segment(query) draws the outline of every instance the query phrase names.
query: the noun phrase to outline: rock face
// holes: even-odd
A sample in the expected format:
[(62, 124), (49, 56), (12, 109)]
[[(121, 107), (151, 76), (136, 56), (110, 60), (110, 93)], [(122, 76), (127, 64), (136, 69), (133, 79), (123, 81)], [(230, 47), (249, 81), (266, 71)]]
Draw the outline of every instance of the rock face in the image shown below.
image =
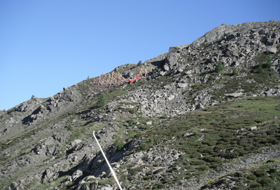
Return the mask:
[[(211, 43), (211, 42), (219, 40), (224, 34), (228, 34), (233, 33), (236, 31), (241, 32), (245, 32), (249, 31), (253, 29), (259, 28), (258, 34), (262, 35), (268, 32), (268, 30), (265, 30), (266, 27), (269, 28), (279, 25), (279, 21), (271, 20), (273, 21), (267, 22), (249, 22), (241, 24), (236, 25), (232, 25), (222, 24), (221, 26), (217, 27), (212, 30), (208, 32), (202, 37), (196, 40), (192, 43), (192, 46), (197, 47), (203, 43)], [(235, 37), (231, 35), (227, 37), (227, 39), (231, 39)]]
[(172, 70), (176, 66), (177, 62), (180, 57), (181, 50), (184, 48), (188, 47), (188, 45), (181, 45), (183, 46), (171, 47), (170, 46), (169, 51), (166, 58), (166, 62), (163, 67), (166, 71)]
[[(168, 189), (186, 189), (186, 185), (191, 183), (193, 189), (214, 187), (214, 185), (205, 185), (208, 180), (213, 179), (213, 175), (218, 177), (226, 174), (226, 168), (215, 174), (210, 173), (200, 178), (188, 178), (181, 173), (190, 170), (191, 176), (194, 168), (198, 168), (202, 171), (206, 167), (191, 166), (187, 165), (193, 158), (188, 158), (182, 163), (185, 168), (174, 163), (190, 154), (191, 150), (186, 148), (182, 150), (176, 149), (176, 141), (181, 138), (188, 139), (198, 136), (197, 141), (187, 141), (199, 147), (202, 153), (195, 152), (198, 162), (204, 159), (203, 153), (211, 150), (211, 142), (207, 140), (211, 132), (207, 130), (208, 121), (198, 121), (197, 128), (191, 131), (183, 131), (189, 127), (185, 125), (179, 135), (173, 135), (174, 131), (170, 130), (165, 133), (169, 140), (157, 141), (157, 136), (143, 136), (153, 128), (163, 125), (168, 121), (172, 121), (192, 111), (207, 111), (208, 107), (245, 98), (275, 96), (280, 96), (280, 52), (280, 21), (270, 21), (268, 22), (256, 22), (233, 25), (224, 24), (208, 32), (193, 43), (169, 48), (168, 52), (146, 61), (142, 65), (130, 64), (119, 66), (113, 70), (128, 79), (135, 76), (145, 67), (147, 71), (146, 76), (132, 84), (123, 84), (119, 86), (101, 86), (93, 85), (94, 79), (88, 79), (70, 87), (49, 98), (34, 98), (22, 103), (7, 111), (0, 111), (0, 189), (7, 189), (61, 189), (65, 188), (74, 189), (117, 189), (116, 185), (112, 179), (112, 175), (92, 136), (92, 130), (97, 131), (96, 135), (117, 175), (122, 176), (122, 180), (128, 180), (130, 184), (123, 184), (130, 189), (145, 189), (144, 184), (150, 187), (159, 186), (172, 179), (175, 184)], [(266, 157), (279, 159), (279, 152), (255, 155), (254, 159), (248, 159), (238, 166), (242, 167), (257, 163)], [(253, 125), (243, 129), (236, 129), (237, 133), (241, 131), (242, 137), (237, 141), (242, 141), (244, 134), (249, 138), (256, 132), (260, 133), (261, 126)], [(102, 93), (106, 98), (105, 106), (98, 107), (98, 98)], [(226, 132), (221, 136), (226, 143), (229, 139)], [(269, 142), (279, 142), (275, 136)], [(227, 130), (235, 127), (227, 123)], [(143, 142), (148, 139), (150, 145), (146, 146)], [(217, 65), (221, 62), (222, 69), (218, 70)], [(235, 149), (227, 150), (234, 155)], [(231, 167), (228, 171), (233, 171), (237, 168)], [(200, 135), (204, 130), (209, 134)], [(178, 179), (171, 176), (176, 173)], [(172, 148), (166, 147), (168, 143)], [(266, 144), (262, 140), (260, 144)]]

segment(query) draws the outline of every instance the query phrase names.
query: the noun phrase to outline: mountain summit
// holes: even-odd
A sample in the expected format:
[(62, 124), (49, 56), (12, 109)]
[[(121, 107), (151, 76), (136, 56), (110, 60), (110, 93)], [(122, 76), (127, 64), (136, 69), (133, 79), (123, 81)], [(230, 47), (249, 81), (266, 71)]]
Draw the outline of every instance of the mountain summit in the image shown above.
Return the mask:
[(275, 20), (267, 22), (252, 22), (235, 25), (222, 25), (210, 31), (190, 44), (172, 47), (165, 53), (142, 63), (122, 65), (110, 72), (94, 78), (90, 78), (63, 90), (52, 97), (46, 98), (33, 97), (9, 110), (0, 112), (0, 188), (16, 190), (29, 189), (66, 189), (91, 190), (100, 189), (107, 190), (119, 189), (92, 135), (93, 130), (116, 174), (123, 189), (255, 189), (277, 189), (280, 184), (280, 74), (280, 22)]

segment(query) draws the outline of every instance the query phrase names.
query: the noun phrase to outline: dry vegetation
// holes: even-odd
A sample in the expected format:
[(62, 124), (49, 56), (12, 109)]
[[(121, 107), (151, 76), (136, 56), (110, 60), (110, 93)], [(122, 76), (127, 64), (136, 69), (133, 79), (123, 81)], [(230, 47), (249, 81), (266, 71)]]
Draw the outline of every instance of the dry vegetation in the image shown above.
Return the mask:
[[(129, 79), (124, 78), (123, 75), (118, 72), (110, 72), (112, 73), (104, 74), (104, 73), (97, 78), (93, 80), (92, 84), (94, 85), (103, 86), (116, 86), (121, 85), (129, 81), (127, 80)], [(139, 73), (135, 76), (147, 77), (148, 73), (149, 73), (153, 70), (152, 69), (151, 67), (143, 66), (142, 68), (141, 66)]]
[(103, 86), (116, 85), (114, 86), (120, 85), (128, 81), (119, 73), (112, 72), (110, 75), (110, 73), (106, 74), (103, 74), (101, 75), (91, 83), (95, 84), (93, 85), (99, 85), (97, 86), (101, 85)]

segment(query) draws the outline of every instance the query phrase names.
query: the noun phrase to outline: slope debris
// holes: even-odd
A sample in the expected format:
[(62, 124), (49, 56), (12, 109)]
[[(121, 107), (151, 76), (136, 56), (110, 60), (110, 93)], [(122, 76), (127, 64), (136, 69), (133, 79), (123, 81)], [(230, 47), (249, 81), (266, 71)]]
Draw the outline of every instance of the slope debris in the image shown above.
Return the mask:
[[(10, 190), (35, 189), (61, 189), (94, 190), (99, 189), (108, 190), (119, 189), (92, 135), (92, 130), (96, 131), (96, 135), (121, 184), (124, 189), (168, 189), (172, 190), (189, 189), (276, 189), (280, 184), (280, 63), (280, 22), (273, 20), (268, 22), (253, 22), (234, 25), (223, 24), (207, 33), (190, 44), (172, 47), (165, 53), (142, 63), (121, 65), (110, 72), (94, 78), (89, 78), (62, 91), (49, 98), (40, 98), (34, 97), (6, 111), (0, 111), (0, 188)], [(134, 79), (133, 83), (128, 81)]]

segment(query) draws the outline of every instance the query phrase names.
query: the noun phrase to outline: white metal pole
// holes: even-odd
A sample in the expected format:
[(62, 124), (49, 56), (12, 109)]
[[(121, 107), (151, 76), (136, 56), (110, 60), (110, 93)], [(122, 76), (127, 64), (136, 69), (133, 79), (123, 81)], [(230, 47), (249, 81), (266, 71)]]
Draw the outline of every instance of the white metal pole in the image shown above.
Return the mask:
[(107, 163), (108, 167), (109, 167), (114, 178), (117, 183), (120, 190), (122, 190), (121, 186), (114, 171), (111, 166), (108, 160), (107, 159), (107, 158), (104, 153), (95, 135), (95, 131), (93, 131), (93, 136), (95, 139), (98, 145), (100, 150), (101, 150), (101, 152)]

